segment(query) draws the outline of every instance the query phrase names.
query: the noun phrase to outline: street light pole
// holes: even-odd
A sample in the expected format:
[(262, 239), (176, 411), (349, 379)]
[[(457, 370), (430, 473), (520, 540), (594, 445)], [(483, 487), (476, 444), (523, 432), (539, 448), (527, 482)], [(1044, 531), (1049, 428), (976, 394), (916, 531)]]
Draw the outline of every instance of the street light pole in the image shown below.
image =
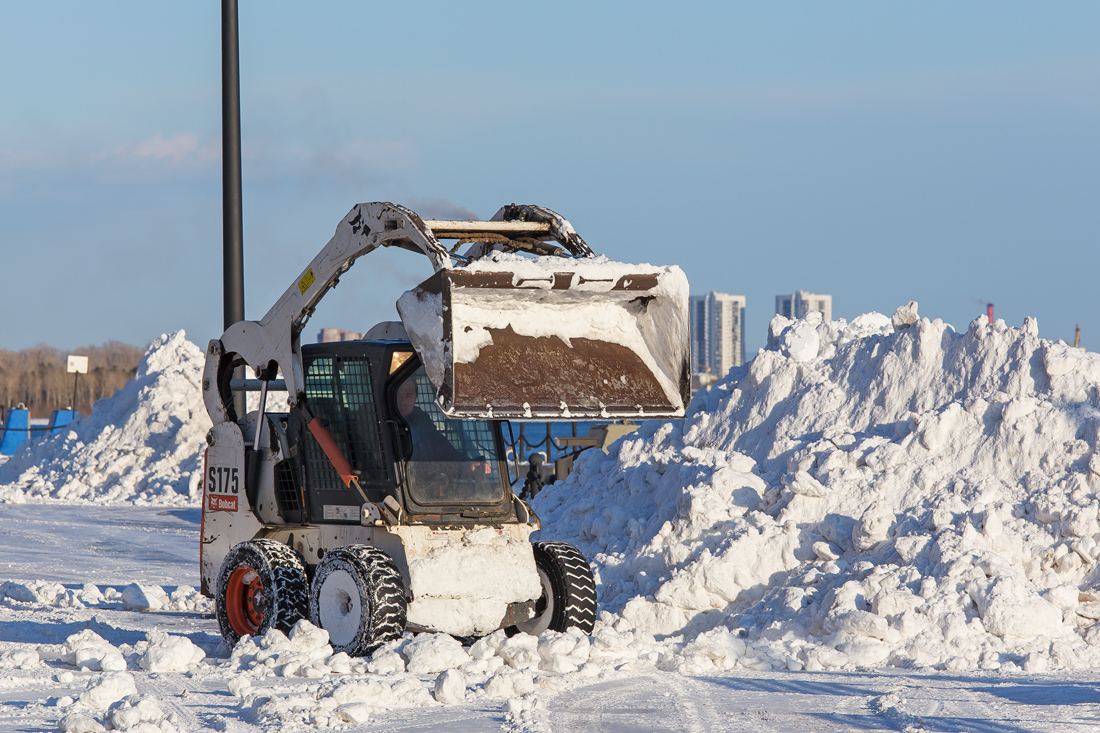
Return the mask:
[[(242, 188), (241, 158), (240, 97), (238, 31), (238, 0), (221, 0), (222, 56), (222, 125), (223, 247), (223, 329), (245, 319), (244, 297)], [(243, 391), (234, 394), (234, 403), (238, 417), (245, 415), (245, 399)], [(244, 377), (242, 368), (235, 376)]]

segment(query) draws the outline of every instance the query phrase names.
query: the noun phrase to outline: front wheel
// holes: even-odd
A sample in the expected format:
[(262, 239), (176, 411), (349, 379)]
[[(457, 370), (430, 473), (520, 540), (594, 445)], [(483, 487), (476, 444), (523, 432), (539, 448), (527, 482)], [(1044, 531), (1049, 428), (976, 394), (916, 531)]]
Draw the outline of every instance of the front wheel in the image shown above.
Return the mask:
[(534, 555), (543, 593), (536, 606), (536, 616), (528, 621), (515, 625), (514, 630), (537, 636), (547, 629), (563, 632), (572, 627), (576, 627), (586, 634), (592, 634), (596, 616), (596, 596), (594, 576), (586, 559), (575, 547), (563, 542), (544, 541), (532, 543)]
[(366, 545), (348, 545), (326, 553), (316, 569), (309, 598), (309, 617), (313, 624), (328, 631), (333, 650), (355, 656), (367, 655), (386, 642), (401, 638), (406, 625), (407, 605), (402, 577), (393, 559), (381, 549)]
[(215, 602), (216, 614), (223, 638), (232, 647), (245, 635), (259, 636), (274, 628), (287, 633), (297, 621), (305, 617), (308, 610), (308, 585), (304, 563), (298, 554), (288, 546), (272, 540), (260, 539), (238, 544), (232, 548), (223, 561), (217, 578)]

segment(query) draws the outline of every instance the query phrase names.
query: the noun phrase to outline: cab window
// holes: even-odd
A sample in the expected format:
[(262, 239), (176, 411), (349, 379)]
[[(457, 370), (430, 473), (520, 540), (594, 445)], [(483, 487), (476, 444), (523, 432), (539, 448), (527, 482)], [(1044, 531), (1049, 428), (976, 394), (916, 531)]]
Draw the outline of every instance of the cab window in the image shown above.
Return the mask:
[(502, 502), (504, 488), (499, 471), (499, 453), (494, 430), (490, 422), (447, 419), (434, 400), (434, 390), (422, 366), (400, 383), (393, 392), (396, 412), (406, 434), (404, 444), (410, 499), (421, 505), (495, 504)]

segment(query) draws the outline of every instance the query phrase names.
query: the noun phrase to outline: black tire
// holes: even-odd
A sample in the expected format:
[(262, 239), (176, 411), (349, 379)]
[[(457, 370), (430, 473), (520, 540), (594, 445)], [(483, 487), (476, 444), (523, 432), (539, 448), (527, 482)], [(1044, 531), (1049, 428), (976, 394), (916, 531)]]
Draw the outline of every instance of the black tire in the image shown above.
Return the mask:
[(595, 624), (597, 606), (594, 576), (587, 561), (581, 552), (571, 545), (561, 542), (544, 541), (532, 543), (536, 564), (543, 587), (543, 594), (536, 606), (536, 617), (509, 629), (536, 635), (547, 629), (563, 632), (574, 626), (586, 634), (591, 634)]
[(308, 610), (308, 583), (305, 565), (298, 553), (285, 544), (267, 539), (259, 539), (238, 544), (232, 548), (223, 561), (217, 579), (215, 601), (216, 614), (223, 638), (232, 647), (245, 635), (261, 636), (271, 629), (287, 632), (301, 619), (306, 617)]
[(384, 643), (401, 638), (406, 625), (407, 607), (402, 576), (392, 558), (379, 548), (365, 545), (350, 545), (327, 552), (315, 570), (309, 598), (309, 618), (313, 624), (328, 631), (333, 650), (355, 656), (368, 655)]

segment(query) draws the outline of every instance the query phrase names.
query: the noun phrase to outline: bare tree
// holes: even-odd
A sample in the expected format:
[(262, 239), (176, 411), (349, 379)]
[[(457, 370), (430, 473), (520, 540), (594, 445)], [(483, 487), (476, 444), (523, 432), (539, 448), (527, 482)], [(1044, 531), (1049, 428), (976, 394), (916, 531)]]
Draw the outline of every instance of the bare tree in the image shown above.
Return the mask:
[[(29, 409), (32, 417), (48, 417), (52, 410), (73, 407), (83, 414), (88, 414), (96, 399), (110, 395), (134, 377), (145, 349), (114, 341), (97, 346), (88, 346), (66, 352), (44, 344), (17, 351), (0, 350), (0, 407), (10, 408), (22, 403)], [(69, 352), (89, 356), (89, 373), (79, 377), (75, 406), (73, 402), (74, 375), (66, 373), (66, 356)]]

